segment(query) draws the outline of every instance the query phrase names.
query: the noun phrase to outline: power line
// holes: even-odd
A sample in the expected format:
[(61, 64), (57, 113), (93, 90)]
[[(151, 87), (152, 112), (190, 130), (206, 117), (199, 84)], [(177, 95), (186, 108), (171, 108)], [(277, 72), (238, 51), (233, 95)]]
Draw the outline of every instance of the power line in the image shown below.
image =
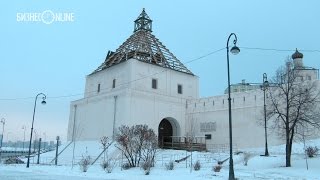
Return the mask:
[(185, 64), (187, 64), (201, 59), (216, 53), (225, 49), (227, 48), (222, 48), (220, 49), (219, 49), (204, 55), (189, 61), (185, 62)]
[[(281, 49), (269, 48), (265, 48), (249, 47), (239, 47), (242, 49), (256, 50), (269, 51), (273, 51), (288, 52), (292, 52), (296, 50), (288, 49)], [(304, 52), (320, 52), (320, 50), (309, 50), (299, 49), (299, 51)]]
[[(121, 84), (117, 85), (119, 86), (123, 86), (140, 80), (150, 77), (160, 74), (169, 70), (168, 68), (167, 68), (162, 71), (148, 75), (145, 76), (131, 81), (125, 82)], [(222, 48), (217, 50), (216, 50), (209, 53), (201, 56), (199, 57), (186, 62), (184, 63), (187, 64), (196, 61), (197, 61), (211, 55), (216, 53), (226, 48)], [(48, 98), (52, 99), (67, 98), (77, 96), (84, 95), (84, 93), (77, 93), (79, 94), (63, 95), (50, 97), (49, 95), (47, 98), (50, 99)], [(25, 98), (1, 98), (0, 101), (8, 101), (21, 100), (32, 99), (35, 97), (27, 97)], [(103, 88), (100, 90), (110, 90), (113, 88)], [(89, 94), (91, 93), (95, 93), (97, 91), (92, 91), (90, 92), (85, 92)]]
[[(287, 49), (281, 49), (269, 48), (249, 47), (239, 47), (242, 49), (254, 50), (265, 51), (271, 51), (288, 52), (292, 52), (295, 50)], [(184, 62), (184, 64), (188, 64), (202, 59), (211, 55), (219, 52), (227, 48), (224, 47), (206, 54), (194, 59)], [(145, 76), (137, 79), (120, 84), (117, 86), (122, 86), (141, 80), (150, 77), (160, 74), (169, 70), (168, 68), (167, 68), (162, 71), (148, 75)], [(78, 93), (76, 94), (65, 95), (53, 96), (52, 97), (48, 96), (47, 98), (54, 99), (66, 98), (78, 96), (86, 94), (84, 93)], [(23, 98), (0, 98), (0, 101), (6, 101), (23, 100), (32, 99), (35, 97), (25, 97)], [(320, 50), (304, 50), (302, 49), (298, 51), (305, 52), (320, 52)], [(112, 88), (103, 88), (100, 90), (110, 90), (114, 88)], [(90, 92), (85, 92), (89, 94), (91, 93), (95, 93), (97, 91), (92, 91)]]

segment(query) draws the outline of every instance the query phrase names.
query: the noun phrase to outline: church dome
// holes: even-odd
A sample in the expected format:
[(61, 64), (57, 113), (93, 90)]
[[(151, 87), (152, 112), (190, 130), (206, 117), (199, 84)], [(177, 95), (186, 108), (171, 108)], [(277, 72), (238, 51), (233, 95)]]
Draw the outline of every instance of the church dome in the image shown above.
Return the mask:
[(296, 49), (295, 53), (292, 54), (292, 59), (301, 58), (303, 58), (303, 54), (301, 53)]

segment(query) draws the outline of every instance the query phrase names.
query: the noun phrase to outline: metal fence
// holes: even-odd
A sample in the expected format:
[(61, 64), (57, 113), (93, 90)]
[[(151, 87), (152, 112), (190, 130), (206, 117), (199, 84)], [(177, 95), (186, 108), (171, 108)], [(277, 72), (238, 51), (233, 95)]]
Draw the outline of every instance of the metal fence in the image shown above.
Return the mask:
[[(200, 162), (202, 167), (213, 167), (217, 162), (228, 158), (229, 144), (207, 144), (208, 152), (204, 152), (200, 153), (199, 152), (181, 151), (177, 151), (171, 150), (171, 152), (164, 151), (159, 149), (159, 152), (156, 157), (155, 162), (155, 166), (166, 167), (164, 166), (172, 160), (175, 164), (176, 168), (187, 168), (192, 166), (196, 161)], [(62, 157), (58, 156), (58, 165), (72, 166), (71, 165), (77, 166), (83, 157), (84, 156), (75, 156), (74, 159), (71, 157)], [(121, 168), (122, 165), (127, 162), (127, 160), (124, 155), (123, 156), (120, 151), (115, 157), (113, 154), (113, 160), (116, 166)], [(40, 164), (50, 165), (54, 165), (54, 161), (55, 157), (53, 156), (49, 157), (41, 154), (39, 160)], [(35, 164), (37, 163), (37, 155), (30, 157), (30, 163)], [(101, 165), (104, 159), (102, 155), (97, 161), (94, 165)], [(97, 159), (97, 156), (90, 156), (91, 160)], [(233, 147), (235, 152), (238, 150), (236, 145)], [(181, 161), (175, 162), (180, 159)], [(192, 158), (191, 156), (192, 153)]]

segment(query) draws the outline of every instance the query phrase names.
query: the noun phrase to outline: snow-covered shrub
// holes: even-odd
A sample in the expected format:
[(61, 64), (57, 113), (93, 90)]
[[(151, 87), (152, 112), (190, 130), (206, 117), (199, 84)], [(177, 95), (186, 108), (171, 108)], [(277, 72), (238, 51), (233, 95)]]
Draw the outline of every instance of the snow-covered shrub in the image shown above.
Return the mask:
[(152, 160), (152, 164), (154, 164), (154, 158), (156, 154), (157, 151), (158, 139), (156, 135), (153, 130), (146, 125), (137, 125), (130, 127), (124, 125), (120, 127), (119, 128), (118, 133), (116, 136), (117, 145), (116, 147), (120, 150), (121, 150), (125, 157), (126, 157), (130, 167), (134, 167), (139, 166), (140, 161), (143, 161)]
[(318, 150), (317, 146), (311, 147), (313, 146), (308, 146), (305, 150), (306, 154), (307, 152), (308, 157), (312, 158), (313, 157), (318, 154), (319, 148)]
[(199, 159), (198, 162), (197, 160), (193, 167), (195, 171), (196, 171), (200, 170), (201, 166)]
[(173, 170), (174, 168), (174, 163), (175, 162), (171, 161), (170, 162), (165, 164), (166, 170)]
[(246, 167), (247, 165), (249, 160), (252, 156), (253, 155), (247, 152), (244, 152), (243, 155), (243, 162)]
[(110, 141), (109, 143), (109, 138), (105, 136), (103, 136), (100, 138), (100, 142), (102, 146), (103, 150), (103, 159), (104, 163), (106, 160), (106, 156), (108, 160), (108, 158), (107, 151), (111, 143)]
[(141, 166), (145, 173), (145, 175), (149, 175), (151, 170), (152, 165), (152, 161), (150, 159), (149, 161), (145, 161), (141, 164), (143, 165)]
[(121, 168), (122, 166), (122, 169), (126, 170), (131, 168), (132, 167), (129, 163), (126, 163), (122, 164)]
[(105, 170), (108, 165), (108, 162), (107, 161), (103, 161), (101, 164), (102, 169)]
[(20, 159), (21, 158), (16, 157), (10, 157), (2, 162), (5, 164), (22, 164), (25, 162)]
[(101, 163), (101, 167), (108, 173), (111, 173), (114, 168), (116, 164), (116, 161), (113, 159), (111, 158), (106, 161), (104, 161)]
[(216, 172), (220, 172), (220, 171), (222, 168), (222, 166), (218, 164), (219, 165), (215, 165), (213, 168), (213, 171)]
[(87, 172), (88, 169), (90, 164), (91, 164), (91, 157), (89, 156), (82, 156), (82, 158), (79, 163), (80, 168), (82, 172)]

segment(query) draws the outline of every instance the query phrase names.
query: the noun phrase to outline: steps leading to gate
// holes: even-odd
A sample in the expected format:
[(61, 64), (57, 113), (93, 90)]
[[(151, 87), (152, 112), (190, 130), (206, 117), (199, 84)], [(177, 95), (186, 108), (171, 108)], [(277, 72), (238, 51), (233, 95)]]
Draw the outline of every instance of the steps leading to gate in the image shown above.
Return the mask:
[(196, 151), (207, 151), (206, 146), (206, 144), (200, 143), (194, 143), (190, 144), (190, 143), (172, 142), (164, 142), (163, 146), (161, 147), (164, 149), (174, 149), (179, 150)]

